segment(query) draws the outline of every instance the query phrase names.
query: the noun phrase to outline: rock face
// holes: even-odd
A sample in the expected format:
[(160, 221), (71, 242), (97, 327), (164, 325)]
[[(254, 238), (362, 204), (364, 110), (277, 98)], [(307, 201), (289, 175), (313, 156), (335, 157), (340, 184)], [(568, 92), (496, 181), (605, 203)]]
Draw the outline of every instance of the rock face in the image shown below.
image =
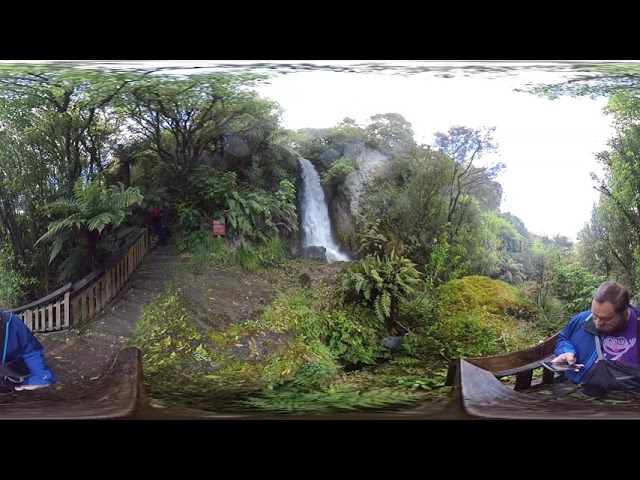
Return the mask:
[(345, 195), (349, 197), (350, 203), (350, 214), (354, 217), (358, 217), (360, 213), (360, 201), (365, 185), (371, 181), (381, 169), (385, 167), (388, 157), (375, 150), (364, 148), (361, 152), (355, 159), (358, 166), (357, 170), (348, 174), (344, 182)]
[[(388, 157), (375, 150), (360, 145), (358, 148), (354, 147), (352, 153), (358, 155), (350, 158), (354, 158), (358, 166), (357, 170), (348, 174), (341, 188), (328, 200), (330, 216), (334, 226), (336, 236), (343, 244), (354, 234), (356, 225), (361, 216), (361, 199), (365, 186), (387, 165)], [(346, 245), (352, 252), (358, 247), (354, 245)]]

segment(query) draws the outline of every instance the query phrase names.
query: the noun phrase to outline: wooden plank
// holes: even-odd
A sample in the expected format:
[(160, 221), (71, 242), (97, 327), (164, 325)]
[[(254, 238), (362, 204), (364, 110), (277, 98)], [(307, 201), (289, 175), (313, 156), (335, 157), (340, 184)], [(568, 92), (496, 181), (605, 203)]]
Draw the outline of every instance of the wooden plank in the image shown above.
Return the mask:
[(104, 275), (96, 282), (95, 301), (95, 312), (96, 316), (102, 311), (103, 307), (103, 296), (104, 298), (103, 291), (104, 279)]
[(47, 307), (47, 327), (46, 327), (48, 331), (52, 331), (54, 330), (53, 325), (53, 304), (50, 303)]
[(56, 311), (54, 322), (54, 330), (61, 330), (63, 326), (62, 315), (63, 303), (59, 300), (58, 300), (55, 305), (55, 313)]
[(33, 319), (32, 312), (29, 310), (23, 312), (24, 317), (23, 318), (24, 322), (31, 331), (34, 331)]
[(88, 315), (87, 321), (94, 318), (96, 313), (95, 309), (96, 295), (96, 285), (95, 283), (89, 288), (87, 288)]
[(76, 327), (79, 325), (81, 317), (80, 306), (79, 298), (75, 297), (70, 299), (71, 311), (71, 319), (72, 325)]
[(64, 302), (64, 316), (63, 327), (68, 328), (70, 327), (71, 308), (70, 297), (70, 292), (65, 293)]
[(110, 302), (113, 297), (113, 267), (109, 267), (111, 268), (107, 269), (105, 280), (106, 280), (106, 298), (107, 302)]

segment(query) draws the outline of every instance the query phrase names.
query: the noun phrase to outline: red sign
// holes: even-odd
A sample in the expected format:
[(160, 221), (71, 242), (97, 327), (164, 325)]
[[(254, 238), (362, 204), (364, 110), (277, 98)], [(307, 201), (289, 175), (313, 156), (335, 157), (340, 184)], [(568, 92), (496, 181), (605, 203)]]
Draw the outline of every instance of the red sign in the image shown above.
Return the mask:
[(213, 220), (213, 236), (225, 236), (225, 224), (223, 220)]

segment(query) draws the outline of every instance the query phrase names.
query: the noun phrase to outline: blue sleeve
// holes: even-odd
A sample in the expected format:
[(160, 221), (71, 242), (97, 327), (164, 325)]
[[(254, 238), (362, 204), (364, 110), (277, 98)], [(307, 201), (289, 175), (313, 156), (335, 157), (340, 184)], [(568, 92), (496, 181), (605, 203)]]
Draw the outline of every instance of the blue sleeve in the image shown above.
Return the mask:
[(585, 315), (579, 314), (574, 316), (560, 332), (556, 347), (553, 355), (558, 356), (564, 353), (573, 353), (577, 356), (577, 352), (575, 346), (570, 339), (573, 335), (577, 327), (579, 328)]
[(18, 342), (22, 347), (22, 357), (31, 374), (24, 384), (29, 385), (46, 385), (55, 383), (56, 379), (53, 373), (47, 365), (43, 346), (35, 336), (21, 320), (14, 318), (13, 323)]

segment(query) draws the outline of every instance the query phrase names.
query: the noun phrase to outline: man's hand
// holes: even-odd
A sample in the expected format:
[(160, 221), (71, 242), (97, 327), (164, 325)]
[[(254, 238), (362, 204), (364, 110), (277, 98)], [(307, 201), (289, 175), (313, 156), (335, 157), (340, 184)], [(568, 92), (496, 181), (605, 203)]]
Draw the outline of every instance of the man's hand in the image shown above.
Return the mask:
[(574, 367), (573, 371), (577, 372), (585, 365), (576, 363), (577, 358), (575, 354), (567, 352), (560, 355), (551, 360), (551, 363), (562, 365), (568, 365)]
[(561, 354), (550, 361), (552, 361), (552, 363), (566, 363), (570, 365), (576, 364), (575, 363), (577, 359), (575, 354), (573, 353), (568, 352), (566, 353)]

